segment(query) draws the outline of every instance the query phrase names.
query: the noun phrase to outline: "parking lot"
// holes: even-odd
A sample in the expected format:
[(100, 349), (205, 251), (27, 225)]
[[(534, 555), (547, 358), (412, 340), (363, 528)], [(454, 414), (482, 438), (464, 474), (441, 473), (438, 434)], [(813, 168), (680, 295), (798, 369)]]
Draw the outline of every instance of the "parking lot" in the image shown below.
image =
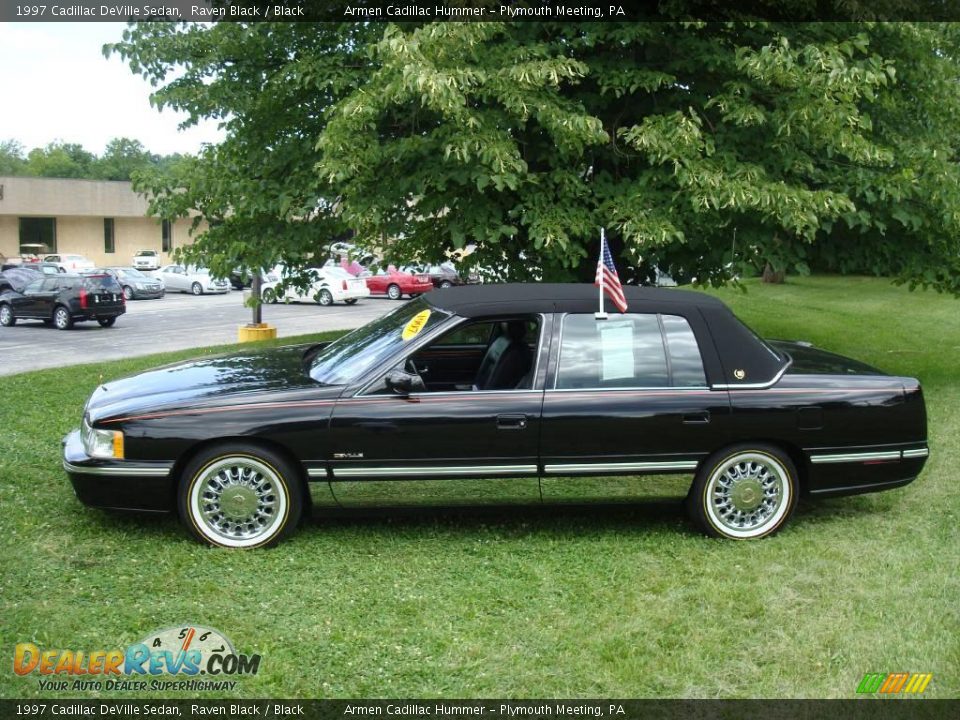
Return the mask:
[[(251, 309), (243, 305), (242, 292), (231, 292), (224, 295), (195, 296), (169, 293), (162, 299), (127, 302), (127, 311), (112, 328), (102, 328), (95, 322), (78, 323), (70, 331), (59, 331), (34, 320), (22, 320), (12, 327), (0, 327), (0, 376), (31, 370), (118, 359), (161, 352), (237, 342), (237, 328), (251, 320)], [(384, 298), (367, 298), (352, 306), (337, 304), (327, 307), (309, 303), (264, 305), (263, 320), (277, 327), (279, 338), (329, 330), (355, 328), (395, 308), (400, 303)]]

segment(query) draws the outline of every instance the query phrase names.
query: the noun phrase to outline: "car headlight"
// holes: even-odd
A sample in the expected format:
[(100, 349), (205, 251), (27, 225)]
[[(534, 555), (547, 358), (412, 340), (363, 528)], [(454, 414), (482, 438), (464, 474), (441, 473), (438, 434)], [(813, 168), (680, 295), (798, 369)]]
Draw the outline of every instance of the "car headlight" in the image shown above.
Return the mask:
[(121, 431), (104, 430), (91, 427), (85, 416), (81, 428), (81, 439), (86, 453), (89, 457), (98, 458), (124, 459), (124, 437)]

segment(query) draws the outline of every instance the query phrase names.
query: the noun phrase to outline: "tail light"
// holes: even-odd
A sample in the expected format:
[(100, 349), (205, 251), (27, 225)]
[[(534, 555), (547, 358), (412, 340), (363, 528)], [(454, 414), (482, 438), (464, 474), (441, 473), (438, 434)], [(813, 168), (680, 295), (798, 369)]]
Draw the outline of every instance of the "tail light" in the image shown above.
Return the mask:
[(346, 279), (342, 280), (342, 288), (344, 291), (348, 290), (348, 284)]
[(83, 310), (88, 308), (88, 293), (86, 289), (82, 288), (81, 287), (79, 295), (80, 306)]

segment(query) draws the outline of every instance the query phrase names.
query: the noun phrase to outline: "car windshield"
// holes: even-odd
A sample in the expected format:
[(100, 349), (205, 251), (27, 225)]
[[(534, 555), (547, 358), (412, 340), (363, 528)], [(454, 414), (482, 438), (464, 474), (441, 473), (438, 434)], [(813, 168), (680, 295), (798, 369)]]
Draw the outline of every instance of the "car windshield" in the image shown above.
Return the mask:
[(156, 252), (154, 251), (139, 251), (137, 254), (138, 257), (152, 257), (156, 256)]
[(132, 268), (118, 268), (114, 269), (122, 276), (126, 276), (140, 278), (146, 278), (147, 276), (136, 269)]
[(188, 268), (188, 273), (199, 275), (209, 275), (209, 269), (205, 268)]
[(358, 379), (369, 370), (389, 360), (405, 344), (422, 332), (438, 324), (450, 315), (432, 307), (422, 297), (411, 301), (379, 319), (357, 329), (335, 341), (320, 351), (311, 364), (310, 375), (314, 381), (327, 385), (345, 385)]

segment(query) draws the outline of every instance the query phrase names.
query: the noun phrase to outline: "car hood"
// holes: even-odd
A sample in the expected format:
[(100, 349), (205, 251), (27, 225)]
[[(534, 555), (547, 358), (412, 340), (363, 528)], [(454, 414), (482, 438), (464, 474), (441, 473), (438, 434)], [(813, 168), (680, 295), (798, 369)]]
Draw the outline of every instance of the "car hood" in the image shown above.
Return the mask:
[(339, 395), (343, 388), (320, 385), (310, 378), (304, 366), (304, 354), (317, 344), (305, 344), (216, 356), (159, 367), (142, 373), (107, 382), (96, 389), (87, 403), (86, 410), (92, 423), (105, 419), (166, 410), (251, 403), (295, 395), (309, 392), (312, 399)]
[(793, 341), (774, 340), (769, 343), (779, 351), (784, 352), (793, 360), (788, 370), (788, 374), (819, 374), (842, 375), (885, 375), (886, 373), (859, 361), (814, 347), (808, 343)]

